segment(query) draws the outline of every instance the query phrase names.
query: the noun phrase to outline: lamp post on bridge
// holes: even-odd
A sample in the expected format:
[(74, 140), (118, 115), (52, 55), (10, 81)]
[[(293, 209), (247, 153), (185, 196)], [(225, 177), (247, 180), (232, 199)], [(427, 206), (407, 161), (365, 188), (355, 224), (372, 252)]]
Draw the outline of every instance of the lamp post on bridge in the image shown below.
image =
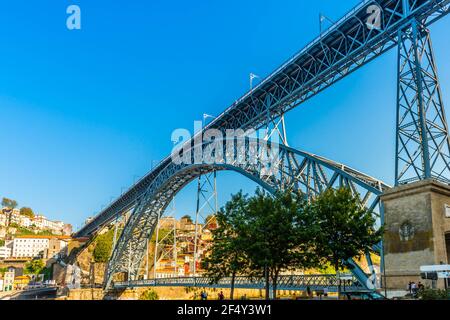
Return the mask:
[(249, 74), (250, 86), (250, 92), (252, 92), (253, 88), (253, 80), (255, 79), (259, 79), (261, 78), (257, 75), (253, 73), (251, 73)]

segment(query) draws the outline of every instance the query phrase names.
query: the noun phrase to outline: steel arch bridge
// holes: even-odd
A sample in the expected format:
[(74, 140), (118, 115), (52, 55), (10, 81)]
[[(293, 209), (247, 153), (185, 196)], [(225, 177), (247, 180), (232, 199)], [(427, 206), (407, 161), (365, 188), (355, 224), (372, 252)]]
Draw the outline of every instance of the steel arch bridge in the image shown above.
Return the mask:
[[(203, 142), (200, 146), (192, 144), (189, 148), (183, 148), (179, 153), (190, 154), (188, 161), (179, 163), (170, 162), (149, 185), (145, 193), (139, 200), (130, 217), (114, 250), (108, 265), (105, 281), (108, 288), (115, 273), (126, 272), (130, 280), (138, 279), (144, 255), (147, 249), (146, 240), (151, 237), (159, 219), (175, 195), (186, 185), (198, 177), (213, 171), (230, 170), (237, 172), (251, 179), (267, 190), (273, 193), (277, 190), (297, 190), (309, 198), (329, 188), (348, 187), (361, 199), (362, 204), (372, 210), (379, 226), (383, 219), (379, 207), (379, 197), (389, 186), (378, 180), (336, 162), (282, 145), (271, 143), (263, 139), (237, 138), (220, 141), (216, 140)], [(361, 283), (368, 285), (376, 280), (373, 276), (371, 278), (353, 262), (349, 261), (355, 275)], [(203, 155), (214, 155), (214, 161), (195, 163), (196, 153), (199, 149)], [(216, 155), (225, 155), (218, 161)], [(368, 265), (372, 264), (368, 257)], [(238, 156), (239, 151), (244, 151)]]
[[(429, 178), (450, 184), (450, 147), (448, 130), (428, 26), (447, 15), (450, 10), (450, 0), (364, 0), (328, 29), (228, 108), (197, 135), (192, 143), (207, 130), (214, 129), (224, 132), (228, 129), (256, 129), (273, 126), (278, 129), (276, 123), (284, 114), (391, 49), (398, 48), (398, 63), (395, 171), (395, 185), (404, 184)], [(170, 195), (190, 181), (194, 177), (212, 170), (234, 170), (242, 173), (269, 189), (286, 186), (290, 183), (306, 186), (305, 192), (309, 195), (325, 189), (324, 176), (330, 181), (352, 187), (357, 186), (378, 196), (384, 190), (373, 185), (376, 180), (356, 171), (322, 158), (284, 146), (279, 149), (292, 158), (302, 158), (297, 167), (286, 157), (280, 166), (282, 174), (276, 179), (266, 179), (256, 174), (258, 168), (227, 167), (219, 163), (181, 168), (177, 168), (168, 157), (99, 214), (75, 235), (80, 236), (92, 235), (124, 212), (133, 210), (125, 229), (109, 263), (108, 282), (115, 271), (127, 269), (130, 273), (131, 278), (136, 277), (140, 258), (140, 241), (151, 234), (154, 219), (167, 204)], [(355, 266), (354, 273), (361, 280), (368, 277)], [(332, 172), (331, 176), (323, 175), (318, 167), (326, 168)], [(182, 178), (172, 182), (174, 176)], [(361, 192), (362, 201), (367, 201)], [(145, 215), (150, 220), (142, 220)]]

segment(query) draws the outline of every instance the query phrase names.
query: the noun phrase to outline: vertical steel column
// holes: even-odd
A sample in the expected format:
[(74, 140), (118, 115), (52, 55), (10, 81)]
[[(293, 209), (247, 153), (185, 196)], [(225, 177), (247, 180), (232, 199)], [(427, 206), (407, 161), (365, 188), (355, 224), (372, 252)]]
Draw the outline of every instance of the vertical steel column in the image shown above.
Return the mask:
[(128, 281), (134, 280), (133, 278), (132, 280), (131, 273), (131, 242), (129, 242), (128, 259)]
[[(199, 218), (204, 218), (205, 225), (211, 220), (205, 221), (209, 214), (216, 215), (218, 209), (217, 192), (216, 171), (212, 171), (214, 172), (203, 175), (198, 178), (197, 197), (196, 215), (195, 222), (194, 250), (193, 272), (193, 276), (196, 277), (197, 275), (197, 269), (196, 264), (198, 260), (198, 249)], [(203, 200), (203, 203), (200, 202)]]
[(151, 239), (147, 238), (146, 251), (146, 263), (145, 274), (144, 279), (148, 279), (149, 271), (149, 246), (150, 240)]
[[(173, 198), (171, 204), (172, 202), (172, 207), (170, 213), (171, 214), (167, 213), (167, 218), (173, 218), (173, 227), (171, 231), (160, 238), (161, 221), (160, 220), (161, 216), (158, 216), (156, 227), (155, 226), (156, 232), (156, 236), (155, 243), (153, 264), (154, 270), (154, 278), (156, 278), (156, 271), (158, 264), (159, 260), (169, 257), (169, 253), (172, 254), (172, 259), (175, 259), (175, 265), (176, 263), (176, 249), (177, 251), (176, 244), (176, 224), (175, 211), (176, 213), (175, 204), (175, 198)], [(170, 235), (172, 231), (174, 238), (172, 242), (172, 252), (168, 253), (165, 247), (167, 246), (167, 240)], [(147, 240), (150, 241), (150, 233)]]
[(177, 239), (176, 241), (177, 235), (177, 231), (176, 224), (177, 222), (175, 218), (174, 217), (173, 223), (174, 221), (173, 230), (173, 251), (174, 269), (175, 276), (178, 276), (177, 257)]
[[(450, 148), (448, 130), (432, 45), (429, 31), (416, 20), (411, 20), (410, 24), (399, 30), (398, 37), (399, 41), (398, 52), (398, 77), (397, 96), (396, 159), (395, 171), (396, 179), (395, 184), (399, 185), (431, 178), (446, 183), (450, 183)], [(404, 10), (408, 10), (407, 0), (404, 4)]]
[(156, 234), (155, 243), (154, 258), (154, 262), (153, 266), (154, 270), (154, 277), (152, 278), (156, 279), (157, 260), (157, 255), (159, 240), (159, 228), (160, 216), (159, 214), (157, 219), (156, 226)]

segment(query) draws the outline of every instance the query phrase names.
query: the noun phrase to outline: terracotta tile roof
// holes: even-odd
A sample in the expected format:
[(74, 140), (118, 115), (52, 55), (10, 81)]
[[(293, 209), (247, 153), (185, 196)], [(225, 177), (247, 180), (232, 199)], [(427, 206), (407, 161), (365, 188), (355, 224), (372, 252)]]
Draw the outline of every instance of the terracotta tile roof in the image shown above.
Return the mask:
[(56, 235), (21, 235), (23, 236), (18, 236), (14, 238), (23, 239), (50, 239), (57, 238), (62, 240), (67, 239), (71, 239), (71, 237), (70, 236)]

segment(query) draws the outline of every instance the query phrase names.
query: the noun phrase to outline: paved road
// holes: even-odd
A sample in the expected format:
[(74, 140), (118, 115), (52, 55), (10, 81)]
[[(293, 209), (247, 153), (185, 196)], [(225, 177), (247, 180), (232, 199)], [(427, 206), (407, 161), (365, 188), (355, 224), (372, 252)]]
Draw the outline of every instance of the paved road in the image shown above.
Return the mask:
[(21, 291), (6, 297), (2, 298), (2, 300), (41, 300), (52, 299), (56, 298), (57, 292), (57, 287), (51, 287), (49, 288), (45, 288), (22, 291)]

